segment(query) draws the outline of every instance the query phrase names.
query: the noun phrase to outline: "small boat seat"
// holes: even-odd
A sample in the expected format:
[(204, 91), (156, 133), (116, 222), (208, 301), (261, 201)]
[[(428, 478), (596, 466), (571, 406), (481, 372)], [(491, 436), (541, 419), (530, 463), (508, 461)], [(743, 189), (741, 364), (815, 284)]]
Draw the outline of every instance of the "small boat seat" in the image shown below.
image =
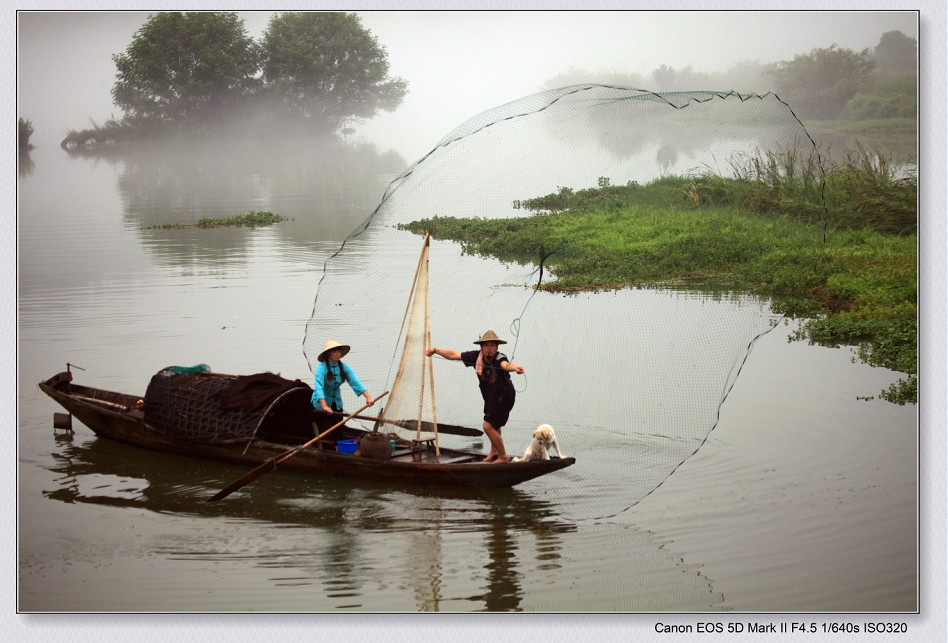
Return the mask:
[(415, 439), (412, 440), (412, 461), (421, 461), (427, 452), (434, 450), (436, 438), (432, 436), (431, 438)]
[(412, 439), (413, 449), (418, 450), (424, 450), (434, 448), (436, 438), (432, 437), (430, 438), (416, 439)]

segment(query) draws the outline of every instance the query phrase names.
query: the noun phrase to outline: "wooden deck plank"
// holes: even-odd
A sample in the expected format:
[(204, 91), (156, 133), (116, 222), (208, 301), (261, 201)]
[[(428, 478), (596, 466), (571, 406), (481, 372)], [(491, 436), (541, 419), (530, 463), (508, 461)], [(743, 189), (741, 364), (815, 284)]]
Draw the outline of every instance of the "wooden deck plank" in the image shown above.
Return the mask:
[(434, 460), (440, 464), (454, 464), (469, 461), (475, 460), (477, 456), (469, 455), (464, 455), (451, 458), (437, 458)]

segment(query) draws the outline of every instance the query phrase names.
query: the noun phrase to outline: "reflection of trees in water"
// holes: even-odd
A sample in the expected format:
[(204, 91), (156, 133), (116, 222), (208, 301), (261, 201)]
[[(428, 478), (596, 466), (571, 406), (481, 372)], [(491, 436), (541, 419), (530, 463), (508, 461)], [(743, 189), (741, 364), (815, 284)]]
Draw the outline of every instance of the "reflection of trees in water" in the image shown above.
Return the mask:
[(141, 235), (147, 247), (160, 256), (168, 256), (175, 263), (217, 261), (244, 256), (236, 251), (248, 244), (248, 230), (240, 228), (198, 229), (147, 229), (167, 224), (192, 224), (203, 218), (224, 218), (251, 211), (268, 211), (293, 219), (272, 228), (272, 233), (297, 246), (327, 240), (341, 240), (377, 206), (389, 177), (404, 168), (405, 162), (394, 153), (379, 154), (373, 145), (348, 145), (335, 139), (319, 143), (303, 139), (267, 142), (179, 143), (122, 152), (118, 185), (127, 224), (142, 229)]
[(671, 93), (660, 96), (630, 88), (584, 85), (538, 93), (476, 115), (442, 138), (437, 148), (412, 167), (396, 184), (398, 189), (390, 193), (384, 208), (386, 215), (412, 215), (413, 220), (440, 215), (462, 217), (501, 217), (524, 216), (513, 208), (516, 201), (557, 192), (564, 187), (575, 190), (596, 187), (600, 178), (608, 178), (613, 186), (630, 182), (647, 183), (668, 174), (681, 175), (714, 172), (727, 176), (733, 172), (729, 162), (734, 155), (785, 148), (795, 141), (807, 144), (806, 132), (787, 106), (771, 95), (759, 96), (707, 92)]
[(18, 150), (18, 176), (23, 177), (31, 175), (35, 168), (35, 164), (31, 157), (31, 153), (29, 148), (20, 147)]
[(897, 165), (909, 168), (917, 166), (918, 152), (915, 137), (898, 132), (889, 132), (880, 129), (861, 133), (857, 135), (848, 135), (837, 133), (814, 132), (813, 137), (822, 153), (827, 166), (846, 163), (853, 159), (861, 159), (863, 151), (878, 152), (890, 158)]
[(655, 159), (661, 170), (661, 176), (667, 176), (671, 174), (671, 168), (674, 167), (678, 159), (678, 152), (673, 148), (667, 146), (663, 146), (657, 151)]
[[(577, 156), (594, 160), (600, 171), (611, 173), (612, 182), (617, 185), (630, 180), (646, 182), (664, 175), (679, 175), (706, 168), (726, 175), (731, 155), (753, 153), (759, 149), (768, 150), (783, 149), (792, 142), (806, 140), (804, 128), (774, 96), (753, 97), (702, 92), (675, 92), (658, 96), (647, 93), (637, 94), (619, 90), (612, 91), (598, 90), (593, 101), (579, 93), (562, 101), (559, 110), (540, 114), (543, 133), (565, 144), (572, 150), (589, 150)], [(569, 186), (575, 188), (594, 187), (592, 185)]]

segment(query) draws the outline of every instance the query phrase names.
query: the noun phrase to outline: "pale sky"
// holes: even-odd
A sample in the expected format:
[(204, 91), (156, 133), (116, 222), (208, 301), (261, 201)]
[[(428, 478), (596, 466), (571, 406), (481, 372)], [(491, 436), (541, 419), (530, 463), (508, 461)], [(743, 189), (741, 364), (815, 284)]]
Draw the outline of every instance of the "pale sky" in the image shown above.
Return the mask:
[[(883, 32), (896, 29), (918, 39), (917, 14), (911, 11), (538, 11), (360, 11), (363, 23), (387, 49), (392, 73), (409, 81), (409, 93), (399, 110), (359, 126), (357, 136), (377, 144), (381, 151), (395, 147), (410, 162), (430, 150), (443, 135), (475, 114), (540, 90), (549, 79), (568, 70), (635, 72), (648, 78), (661, 64), (703, 72), (725, 71), (738, 62), (776, 62), (834, 44), (858, 51), (875, 46)], [(21, 12), (17, 14), (17, 115), (31, 120), (36, 131), (33, 142), (38, 146), (57, 145), (69, 129), (83, 129), (123, 114), (111, 104), (110, 90), (116, 78), (111, 55), (123, 52), (150, 13), (125, 11)], [(260, 39), (271, 12), (241, 12), (249, 36)]]

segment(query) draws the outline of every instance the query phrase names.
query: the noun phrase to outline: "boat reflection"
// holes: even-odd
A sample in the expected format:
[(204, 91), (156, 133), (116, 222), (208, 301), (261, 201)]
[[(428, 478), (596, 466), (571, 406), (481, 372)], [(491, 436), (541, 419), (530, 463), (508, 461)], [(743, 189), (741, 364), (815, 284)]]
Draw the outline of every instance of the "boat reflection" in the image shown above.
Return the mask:
[(471, 489), (405, 488), (329, 477), (315, 478), (290, 471), (274, 471), (222, 503), (204, 502), (217, 490), (244, 472), (244, 468), (140, 450), (99, 438), (83, 439), (59, 434), (54, 454), (55, 487), (44, 491), (44, 497), (64, 503), (81, 503), (211, 519), (241, 526), (232, 533), (217, 527), (211, 539), (204, 530), (152, 554), (214, 560), (228, 557), (238, 550), (260, 568), (272, 570), (272, 582), (317, 587), (322, 597), (313, 603), (315, 611), (324, 611), (326, 604), (337, 610), (404, 611), (407, 599), (411, 612), (518, 611), (524, 608), (524, 580), (532, 569), (550, 570), (558, 564), (564, 536), (577, 530), (575, 524), (561, 519), (555, 506), (516, 489), (484, 490)]

